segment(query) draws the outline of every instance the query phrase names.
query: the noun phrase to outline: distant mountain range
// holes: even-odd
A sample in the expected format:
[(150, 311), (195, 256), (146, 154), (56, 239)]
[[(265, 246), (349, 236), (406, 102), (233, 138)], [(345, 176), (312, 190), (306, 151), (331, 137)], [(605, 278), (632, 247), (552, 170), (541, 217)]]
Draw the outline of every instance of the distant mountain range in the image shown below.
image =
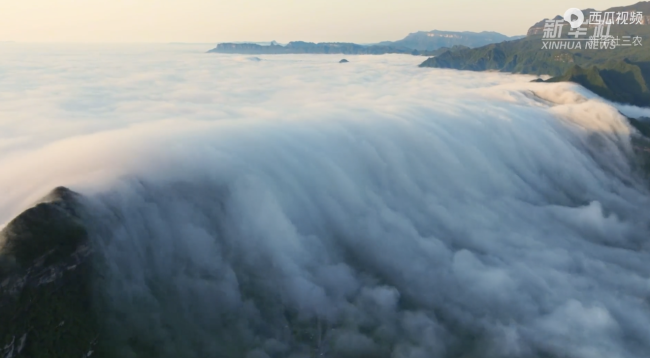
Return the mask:
[[(549, 81), (570, 81), (579, 83), (605, 98), (615, 101), (650, 107), (650, 97), (647, 86), (650, 80), (647, 69), (650, 62), (650, 42), (637, 46), (620, 47), (613, 49), (542, 49), (543, 45), (542, 36), (545, 19), (535, 24), (529, 29), (525, 38), (486, 45), (486, 46), (444, 52), (423, 62), (420, 66), (478, 71), (495, 70), (507, 72), (556, 76)], [(643, 40), (650, 40), (650, 2), (644, 1), (633, 5), (611, 8), (603, 11), (632, 11), (644, 13), (642, 25), (611, 25), (610, 34), (616, 36), (639, 36)], [(568, 38), (569, 26), (564, 25), (561, 38)], [(593, 9), (582, 10), (587, 20)], [(554, 19), (562, 19), (559, 15)]]
[(458, 45), (469, 47), (478, 47), (494, 43), (499, 43), (505, 41), (520, 39), (526, 36), (515, 36), (511, 37), (495, 32), (484, 31), (479, 33), (473, 32), (457, 32), (435, 30), (431, 31), (421, 31), (410, 34), (402, 40), (391, 42), (388, 41), (379, 43), (380, 45), (404, 48), (421, 51), (433, 51), (443, 47), (452, 47)]
[(283, 46), (278, 44), (262, 45), (251, 43), (220, 43), (213, 49), (207, 52), (214, 53), (249, 54), (257, 55), (262, 54), (357, 54), (376, 54), (399, 53), (411, 53), (412, 49), (390, 47), (392, 46), (374, 45), (365, 46), (352, 43), (315, 43), (299, 41), (295, 41)]
[(395, 53), (432, 56), (438, 54), (441, 48), (447, 49), (456, 46), (468, 47), (468, 48), (520, 38), (524, 36), (509, 37), (495, 32), (455, 32), (434, 30), (432, 31), (411, 33), (402, 40), (381, 42), (377, 44), (363, 45), (351, 43), (337, 43), (333, 42), (317, 43), (298, 41), (291, 42), (286, 45), (281, 45), (275, 42), (267, 44), (253, 43), (219, 43), (216, 48), (208, 51), (214, 53), (261, 54), (381, 54)]
[[(640, 46), (621, 47), (607, 50), (579, 49), (543, 49), (542, 35), (547, 18), (529, 27), (526, 36), (509, 37), (495, 32), (455, 32), (434, 30), (415, 32), (398, 41), (386, 41), (369, 45), (362, 45), (351, 43), (316, 43), (297, 41), (282, 45), (272, 42), (268, 44), (242, 43), (222, 43), (208, 52), (247, 54), (381, 54), (395, 53), (432, 56), (419, 66), (477, 71), (492, 70), (507, 72), (555, 76), (548, 81), (570, 81), (575, 82), (610, 100), (650, 107), (650, 78), (648, 69), (650, 65), (650, 43)], [(616, 36), (638, 36), (650, 42), (650, 1), (643, 1), (633, 5), (608, 8), (606, 12), (639, 12), (643, 14), (641, 25), (612, 25), (610, 34)], [(560, 38), (568, 38), (569, 26), (564, 25)], [(586, 20), (595, 9), (587, 9), (583, 11)], [(559, 15), (552, 18), (558, 20), (563, 18)], [(592, 30), (594, 25), (588, 25)]]

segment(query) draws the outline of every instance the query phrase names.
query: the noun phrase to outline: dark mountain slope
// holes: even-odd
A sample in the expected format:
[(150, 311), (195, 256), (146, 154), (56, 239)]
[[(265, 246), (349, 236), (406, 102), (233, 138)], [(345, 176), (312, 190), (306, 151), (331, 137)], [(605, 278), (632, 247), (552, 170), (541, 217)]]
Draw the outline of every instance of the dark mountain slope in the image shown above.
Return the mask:
[[(544, 19), (531, 27), (526, 38), (494, 44), (472, 49), (464, 49), (457, 51), (447, 51), (424, 61), (419, 67), (430, 67), (477, 71), (494, 70), (506, 72), (556, 76), (552, 81), (571, 81), (579, 83), (610, 100), (644, 106), (648, 106), (647, 93), (647, 64), (650, 60), (650, 52), (648, 45), (620, 47), (613, 49), (544, 49), (542, 34)], [(614, 36), (638, 36), (644, 39), (650, 38), (650, 2), (647, 1), (628, 6), (612, 8), (604, 11), (642, 11), (644, 15), (643, 25), (612, 25), (610, 34)], [(569, 26), (564, 25), (561, 38), (568, 38)], [(593, 9), (583, 10), (587, 19)], [(587, 34), (592, 35), (593, 28)]]
[(618, 102), (627, 103), (639, 106), (650, 106), (650, 91), (648, 87), (650, 80), (650, 62), (633, 62), (626, 59), (621, 61), (613, 61), (601, 66), (594, 66), (587, 68), (583, 68), (577, 65), (572, 67), (563, 75), (549, 79), (547, 82), (558, 82), (569, 81), (577, 83), (597, 94), (605, 98)]
[(64, 188), (57, 188), (40, 203), (24, 212), (8, 224), (0, 233), (0, 357), (86, 357), (93, 353), (93, 357), (101, 357), (95, 350), (99, 332), (97, 322), (94, 318), (91, 301), (91, 252), (86, 231), (78, 214), (78, 194)]

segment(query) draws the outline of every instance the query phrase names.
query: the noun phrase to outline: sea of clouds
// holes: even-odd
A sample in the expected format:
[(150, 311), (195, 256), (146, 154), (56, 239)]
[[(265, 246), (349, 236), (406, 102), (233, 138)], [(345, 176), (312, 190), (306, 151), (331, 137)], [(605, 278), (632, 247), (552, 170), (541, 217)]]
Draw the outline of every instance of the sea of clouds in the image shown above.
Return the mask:
[(82, 193), (93, 243), (102, 256), (101, 298), (105, 321), (120, 357), (330, 357), (453, 358), (560, 357), (593, 358), (642, 357), (650, 350), (650, 219), (650, 193), (634, 157), (634, 131), (620, 113), (650, 116), (648, 110), (608, 103), (577, 85), (530, 83), (530, 76), (417, 68), (421, 56), (345, 56), (351, 63), (339, 64), (340, 55), (263, 55), (260, 62), (247, 56), (204, 54), (203, 48), (187, 45), (38, 45), (0, 44), (0, 223), (5, 223), (59, 184)]

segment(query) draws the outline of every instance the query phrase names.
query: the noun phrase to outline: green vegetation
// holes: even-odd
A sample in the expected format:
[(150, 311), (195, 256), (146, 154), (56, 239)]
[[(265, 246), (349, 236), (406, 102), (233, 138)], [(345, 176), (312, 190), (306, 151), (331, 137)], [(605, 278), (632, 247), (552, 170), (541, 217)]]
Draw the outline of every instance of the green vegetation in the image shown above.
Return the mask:
[(592, 66), (588, 68), (583, 68), (577, 65), (573, 66), (563, 75), (549, 79), (547, 82), (560, 82), (569, 81), (577, 83), (597, 94), (603, 97), (617, 102), (633, 104), (639, 106), (650, 106), (650, 92), (649, 88), (650, 80), (650, 62), (633, 62), (627, 59), (617, 61), (610, 61), (601, 66)]
[[(645, 46), (633, 46), (608, 50), (550, 50), (542, 49), (542, 37), (537, 35), (523, 39), (493, 44), (473, 49), (464, 49), (457, 51), (447, 51), (435, 57), (430, 58), (423, 62), (419, 67), (453, 68), (452, 69), (479, 71), (492, 70), (519, 73), (558, 76), (563, 74), (575, 65), (583, 67), (604, 64), (613, 60), (621, 60), (626, 59), (637, 62), (650, 60), (650, 51)], [(638, 26), (638, 34), (642, 37), (650, 38), (650, 26)]]
[[(424, 61), (419, 67), (431, 67), (478, 71), (493, 70), (505, 72), (557, 76), (551, 81), (573, 81), (581, 84), (598, 94), (611, 100), (643, 106), (650, 106), (648, 95), (648, 63), (650, 63), (650, 45), (619, 47), (612, 49), (585, 49), (583, 44), (580, 49), (544, 49), (542, 34), (544, 21), (540, 21), (529, 29), (527, 37), (523, 39), (492, 44), (478, 48), (447, 51)], [(650, 23), (646, 20), (645, 25), (612, 25), (610, 34), (614, 36), (639, 36), (642, 40), (650, 38)], [(641, 2), (634, 5), (609, 9), (605, 11), (641, 11), (645, 14), (650, 13), (650, 2)], [(564, 25), (561, 38), (568, 38), (569, 27)], [(587, 18), (592, 10), (583, 10)]]
[(415, 50), (411, 53), (414, 55), (429, 56), (438, 56), (448, 51), (453, 53), (456, 52), (463, 50), (465, 50), (471, 48), (463, 45), (455, 45), (451, 47), (442, 47), (435, 50), (429, 51), (423, 51)]
[(635, 135), (631, 136), (631, 140), (634, 151), (636, 155), (632, 163), (634, 167), (638, 169), (642, 176), (650, 180), (650, 118), (645, 117), (638, 119), (626, 117), (631, 125), (633, 127), (642, 135)]
[(644, 118), (638, 119), (632, 118), (628, 118), (629, 121), (632, 126), (639, 131), (642, 135), (646, 137), (650, 140), (650, 118)]

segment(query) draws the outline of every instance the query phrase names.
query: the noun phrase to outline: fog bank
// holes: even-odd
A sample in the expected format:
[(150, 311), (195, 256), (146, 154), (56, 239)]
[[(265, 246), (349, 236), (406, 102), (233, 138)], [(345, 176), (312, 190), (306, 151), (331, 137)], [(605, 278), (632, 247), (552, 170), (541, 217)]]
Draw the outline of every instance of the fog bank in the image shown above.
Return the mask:
[(0, 187), (9, 189), (0, 201), (0, 222), (5, 222), (56, 185), (65, 185), (84, 194), (92, 240), (105, 261), (101, 297), (107, 301), (105, 320), (120, 356), (197, 357), (581, 357), (639, 357), (650, 349), (648, 218), (649, 192), (634, 159), (630, 128), (619, 110), (644, 114), (645, 110), (611, 105), (576, 85), (528, 83), (533, 77), (417, 68), (418, 56), (346, 56), (350, 63), (339, 66), (337, 56), (267, 56), (257, 63), (244, 56), (207, 55), (182, 48), (164, 47), (75, 48), (43, 53), (33, 48), (17, 48), (0, 60), (0, 116)]

